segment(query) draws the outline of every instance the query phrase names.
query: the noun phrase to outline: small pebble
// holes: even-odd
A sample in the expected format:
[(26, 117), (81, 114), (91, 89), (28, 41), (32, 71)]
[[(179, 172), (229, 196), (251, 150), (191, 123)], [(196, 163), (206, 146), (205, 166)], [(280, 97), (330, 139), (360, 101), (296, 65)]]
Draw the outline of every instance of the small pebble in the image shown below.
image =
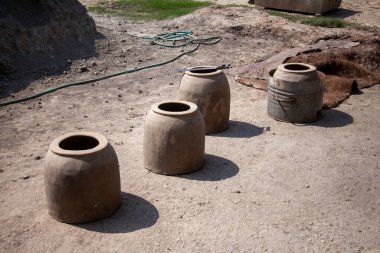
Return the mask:
[(40, 156), (37, 156), (33, 159), (38, 160), (39, 160), (43, 157)]
[(80, 72), (87, 72), (88, 70), (89, 69), (85, 66), (81, 66), (83, 67), (80, 67), (79, 71), (80, 69)]

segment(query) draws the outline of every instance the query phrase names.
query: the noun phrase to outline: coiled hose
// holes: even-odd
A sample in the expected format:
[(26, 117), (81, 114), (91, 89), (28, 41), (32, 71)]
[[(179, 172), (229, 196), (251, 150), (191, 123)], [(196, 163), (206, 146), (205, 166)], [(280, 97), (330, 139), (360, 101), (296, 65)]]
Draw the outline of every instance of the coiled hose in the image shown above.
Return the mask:
[(131, 34), (128, 34), (135, 37), (139, 37), (144, 39), (153, 41), (154, 44), (165, 47), (174, 48), (186, 46), (192, 44), (196, 46), (192, 49), (179, 54), (171, 59), (161, 62), (144, 66), (132, 68), (122, 71), (91, 79), (75, 82), (63, 84), (56, 87), (53, 87), (32, 95), (22, 98), (0, 103), (0, 107), (6, 106), (12, 104), (18, 103), (37, 98), (55, 91), (73, 86), (77, 86), (91, 83), (103, 80), (124, 74), (128, 74), (146, 69), (152, 68), (168, 64), (177, 60), (183, 56), (194, 52), (198, 49), (201, 44), (208, 45), (212, 45), (218, 43), (223, 39), (220, 37), (208, 37), (199, 39), (194, 36), (192, 31), (185, 31), (173, 32), (165, 33), (154, 36), (144, 36), (142, 37)]

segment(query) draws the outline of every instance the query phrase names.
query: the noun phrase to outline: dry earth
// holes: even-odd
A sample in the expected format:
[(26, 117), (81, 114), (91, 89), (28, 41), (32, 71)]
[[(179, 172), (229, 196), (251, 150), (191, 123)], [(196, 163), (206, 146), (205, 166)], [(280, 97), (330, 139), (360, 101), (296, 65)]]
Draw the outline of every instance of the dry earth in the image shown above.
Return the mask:
[[(240, 7), (236, 8), (207, 8), (174, 20), (142, 23), (101, 15), (92, 15), (103, 38), (97, 41), (97, 56), (74, 61), (63, 67), (56, 66), (12, 77), (0, 82), (6, 93), (21, 97), (60, 83), (89, 78), (129, 67), (161, 61), (177, 54), (179, 50), (160, 48), (140, 39), (132, 37), (126, 33), (153, 34), (177, 30), (192, 29), (197, 36), (219, 35), (224, 38), (218, 45), (202, 47), (194, 54), (184, 57), (172, 64), (83, 86), (73, 87), (27, 102), (0, 108), (0, 204), (0, 252), (380, 252), (380, 122), (379, 85), (363, 90), (363, 94), (352, 96), (338, 108), (324, 111), (321, 121), (308, 125), (295, 125), (274, 121), (266, 115), (266, 93), (235, 83), (229, 74), (232, 96), (230, 128), (226, 132), (206, 137), (206, 158), (203, 170), (183, 176), (161, 176), (149, 172), (142, 167), (142, 139), (144, 118), (152, 103), (162, 100), (176, 98), (181, 74), (175, 69), (190, 66), (229, 63), (236, 67), (264, 59), (287, 48), (309, 44), (320, 38), (365, 33), (349, 29), (327, 29), (290, 23), (280, 18), (271, 17), (251, 8)], [(57, 222), (47, 215), (44, 193), (43, 160), (51, 140), (67, 131), (96, 131), (107, 136), (118, 154), (122, 179), (123, 205), (115, 215), (102, 221), (80, 225), (70, 225)], [(251, 27), (253, 33), (237, 34), (232, 27), (240, 25)], [(12, 98), (3, 96), (1, 101)]]

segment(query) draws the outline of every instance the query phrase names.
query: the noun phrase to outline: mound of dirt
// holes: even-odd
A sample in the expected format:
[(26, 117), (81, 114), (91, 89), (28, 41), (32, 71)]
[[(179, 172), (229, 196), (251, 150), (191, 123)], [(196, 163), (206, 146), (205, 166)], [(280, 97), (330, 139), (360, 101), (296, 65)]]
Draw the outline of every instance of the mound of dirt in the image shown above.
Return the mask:
[(94, 44), (96, 32), (95, 22), (87, 13), (86, 9), (76, 0), (67, 0), (63, 1), (59, 0), (2, 0), (0, 3), (0, 74), (8, 74), (16, 70), (26, 70), (27, 67), (43, 64), (48, 64), (53, 61), (65, 60), (71, 57), (91, 53)]
[(285, 42), (286, 44), (290, 44), (292, 40), (300, 40), (300, 38), (296, 38), (292, 30), (285, 29), (279, 26), (274, 26), (265, 22), (255, 25), (241, 25), (226, 27), (225, 32), (233, 34), (240, 37), (258, 38), (266, 40), (273, 39), (280, 42)]

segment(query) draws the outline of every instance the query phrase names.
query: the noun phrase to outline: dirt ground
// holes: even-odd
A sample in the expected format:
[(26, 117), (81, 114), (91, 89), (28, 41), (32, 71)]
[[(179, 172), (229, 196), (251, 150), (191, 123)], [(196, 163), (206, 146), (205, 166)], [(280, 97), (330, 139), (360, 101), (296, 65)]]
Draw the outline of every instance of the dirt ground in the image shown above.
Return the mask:
[[(209, 35), (223, 36), (223, 40), (217, 45), (201, 47), (196, 53), (184, 57), (169, 65), (114, 78), (88, 85), (68, 88), (34, 100), (0, 108), (0, 252), (380, 252), (380, 103), (380, 85), (363, 90), (363, 94), (353, 95), (336, 109), (323, 111), (322, 120), (310, 125), (297, 125), (277, 122), (266, 115), (266, 93), (236, 83), (233, 76), (237, 67), (265, 59), (285, 49), (312, 43), (323, 38), (367, 33), (350, 29), (328, 29), (291, 23), (280, 18), (269, 16), (249, 7), (203, 8), (192, 14), (171, 20), (143, 23), (109, 16), (93, 15), (100, 33), (95, 55), (86, 59), (72, 60), (65, 66), (53, 66), (0, 80), (0, 86), (5, 92), (0, 101), (32, 94), (40, 90), (66, 82), (89, 78), (135, 66), (140, 66), (164, 60), (179, 53), (181, 49), (161, 48), (127, 34), (132, 33), (153, 35), (165, 32), (192, 29), (198, 37)], [(176, 69), (200, 65), (217, 65), (229, 62), (234, 68), (227, 70), (232, 96), (230, 128), (225, 132), (206, 137), (206, 157), (204, 166), (200, 171), (182, 176), (161, 176), (145, 170), (142, 165), (142, 144), (144, 117), (153, 103), (163, 100), (176, 98), (181, 75)], [(79, 225), (70, 225), (57, 222), (47, 214), (44, 190), (44, 158), (51, 141), (58, 136), (71, 131), (94, 131), (104, 134), (116, 150), (119, 158), (123, 194), (122, 207), (114, 216), (98, 222)], [(234, 32), (236, 26), (248, 26), (255, 32), (243, 34)], [(364, 10), (358, 17), (373, 16)], [(374, 5), (379, 1), (368, 1)]]

